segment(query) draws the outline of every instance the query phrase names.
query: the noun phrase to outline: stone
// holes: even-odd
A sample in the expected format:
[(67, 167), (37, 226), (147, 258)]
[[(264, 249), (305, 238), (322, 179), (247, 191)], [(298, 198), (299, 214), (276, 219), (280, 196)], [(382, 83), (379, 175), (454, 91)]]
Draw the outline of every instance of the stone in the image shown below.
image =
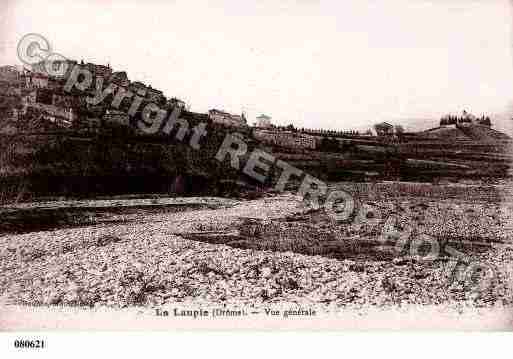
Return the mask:
[(349, 270), (354, 272), (361, 273), (365, 271), (365, 265), (361, 263), (356, 263), (349, 265)]
[(263, 267), (261, 270), (261, 276), (264, 278), (268, 278), (272, 275), (272, 271), (271, 268), (267, 267)]
[(402, 266), (400, 265), (405, 265), (409, 262), (408, 261), (406, 258), (402, 257), (397, 257), (399, 258), (394, 258), (392, 261), (394, 265), (397, 265)]

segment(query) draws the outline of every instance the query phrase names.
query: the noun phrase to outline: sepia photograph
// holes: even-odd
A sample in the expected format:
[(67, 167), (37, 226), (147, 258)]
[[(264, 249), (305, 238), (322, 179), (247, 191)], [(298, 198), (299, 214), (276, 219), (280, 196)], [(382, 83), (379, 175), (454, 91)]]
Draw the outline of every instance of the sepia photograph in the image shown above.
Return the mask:
[[(222, 330), (309, 331), (513, 331), (513, 2), (506, 0), (389, 0), (329, 1), (306, 0), (264, 1), (2, 0), (0, 4), (0, 332), (53, 331), (57, 332)], [(13, 336), (12, 350), (45, 350), (46, 338), (37, 336)]]

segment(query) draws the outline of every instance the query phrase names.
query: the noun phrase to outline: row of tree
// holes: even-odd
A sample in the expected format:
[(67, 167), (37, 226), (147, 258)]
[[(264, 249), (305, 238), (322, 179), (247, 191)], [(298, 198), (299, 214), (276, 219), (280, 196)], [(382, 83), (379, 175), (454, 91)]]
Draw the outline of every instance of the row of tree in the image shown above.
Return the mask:
[(271, 125), (271, 127), (279, 130), (290, 131), (298, 133), (313, 134), (327, 136), (349, 136), (354, 135), (352, 136), (365, 135), (371, 135), (373, 134), (370, 129), (363, 133), (355, 130), (337, 131), (338, 130), (317, 129), (297, 128), (292, 124), (285, 126), (281, 126)]
[[(472, 123), (473, 121), (474, 120), (470, 117), (466, 116), (452, 116), (452, 115), (441, 118), (440, 123), (441, 126), (445, 125), (449, 125), (461, 123)], [(487, 126), (491, 126), (491, 121), (489, 117), (487, 116), (483, 116), (480, 118), (476, 118), (475, 121), (479, 124)]]

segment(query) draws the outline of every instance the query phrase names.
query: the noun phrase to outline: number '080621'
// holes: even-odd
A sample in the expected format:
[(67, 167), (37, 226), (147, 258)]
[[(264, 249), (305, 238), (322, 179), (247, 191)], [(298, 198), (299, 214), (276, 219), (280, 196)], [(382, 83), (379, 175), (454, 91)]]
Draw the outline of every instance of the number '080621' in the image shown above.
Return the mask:
[(46, 346), (44, 340), (34, 340), (16, 339), (14, 342), (14, 347), (16, 348), (25, 349), (23, 348), (32, 349), (42, 349)]

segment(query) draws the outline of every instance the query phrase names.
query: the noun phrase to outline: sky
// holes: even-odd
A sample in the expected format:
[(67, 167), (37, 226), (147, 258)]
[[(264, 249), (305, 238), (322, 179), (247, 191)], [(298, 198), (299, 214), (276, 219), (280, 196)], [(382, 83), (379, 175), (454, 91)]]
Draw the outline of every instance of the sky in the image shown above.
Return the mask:
[(216, 108), (239, 114), (244, 111), (250, 124), (261, 113), (271, 116), (274, 123), (284, 125), (292, 123), (297, 127), (337, 129), (365, 129), (380, 121), (401, 124), (411, 131), (435, 127), (440, 117), (447, 113), (459, 113), (464, 109), (478, 115), (491, 114), (495, 128), (511, 133), (513, 107), (512, 2), (507, 0), (466, 1), (462, 0), (400, 0), (316, 1), (311, 0), (255, 1), (234, 0), (216, 1), (139, 1), (131, 0), (101, 1), (22, 1), (2, 0), (0, 7), (0, 64), (18, 64), (15, 45), (23, 35), (32, 32), (41, 34), (51, 43), (52, 50), (68, 58), (103, 64), (109, 63), (116, 70), (127, 71), (131, 80), (142, 81), (164, 91), (165, 95), (178, 97), (186, 101), (193, 111), (203, 112)]

